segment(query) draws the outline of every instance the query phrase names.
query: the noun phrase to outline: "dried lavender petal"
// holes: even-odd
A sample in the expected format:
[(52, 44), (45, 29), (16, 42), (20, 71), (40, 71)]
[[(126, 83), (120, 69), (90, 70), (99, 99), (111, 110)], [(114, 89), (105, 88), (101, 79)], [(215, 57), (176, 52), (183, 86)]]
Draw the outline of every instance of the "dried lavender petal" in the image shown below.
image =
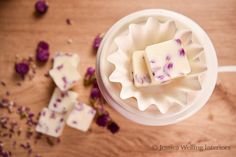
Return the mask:
[(5, 87), (6, 85), (6, 83), (5, 82), (1, 80), (1, 82), (0, 80), (1, 85)]
[(176, 42), (180, 45), (181, 45), (181, 40), (179, 39), (175, 39)]
[(168, 69), (172, 69), (173, 67), (173, 63), (168, 63), (167, 66)]
[(57, 69), (57, 70), (61, 71), (60, 70), (65, 66), (62, 64), (56, 67)]
[(164, 75), (160, 75), (156, 77), (159, 79), (162, 80), (166, 77)]
[(179, 55), (181, 56), (185, 56), (185, 52), (183, 48), (182, 47), (179, 51)]
[(153, 59), (149, 61), (151, 62), (149, 63), (155, 63), (157, 62)]
[(82, 111), (84, 108), (84, 104), (82, 103), (78, 103), (80, 104), (75, 105), (75, 109), (78, 111)]
[(166, 61), (170, 61), (171, 60), (171, 56), (169, 55), (166, 56)]
[(68, 18), (67, 17), (66, 22), (69, 26), (70, 25), (72, 24), (71, 20)]

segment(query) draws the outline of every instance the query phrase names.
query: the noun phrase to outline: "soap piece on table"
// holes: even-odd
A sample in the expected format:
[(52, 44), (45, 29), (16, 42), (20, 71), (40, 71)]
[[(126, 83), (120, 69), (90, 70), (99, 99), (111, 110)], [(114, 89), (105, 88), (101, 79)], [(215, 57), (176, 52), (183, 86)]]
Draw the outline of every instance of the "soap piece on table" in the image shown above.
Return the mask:
[(63, 63), (54, 68), (49, 71), (49, 73), (52, 78), (57, 86), (61, 91), (65, 91), (73, 87), (78, 81), (80, 79), (80, 75), (75, 67), (70, 64), (70, 62), (63, 62)]
[(72, 54), (64, 53), (66, 54), (59, 53), (54, 57), (53, 64), (53, 68), (55, 68), (59, 66), (65, 62), (69, 62), (73, 67), (77, 68), (79, 63), (79, 56), (76, 54)]
[(151, 83), (151, 79), (149, 75), (149, 74), (144, 58), (144, 51), (135, 51), (134, 53), (133, 51), (132, 61), (133, 69), (133, 73), (134, 83), (136, 87), (141, 87), (147, 85)]
[(96, 112), (92, 107), (87, 105), (83, 103), (76, 103), (73, 110), (70, 114), (67, 120), (67, 125), (73, 128), (75, 128), (82, 131), (86, 131), (88, 130), (91, 123), (94, 117)]
[(160, 84), (171, 80), (175, 78), (183, 76), (191, 72), (191, 69), (189, 64), (188, 59), (185, 53), (185, 51), (181, 46), (181, 41), (178, 39), (174, 40), (171, 40), (157, 44), (146, 47), (145, 51), (144, 56), (149, 72), (150, 76), (151, 76), (152, 84)]
[(73, 104), (75, 103), (78, 96), (79, 95), (75, 92), (71, 91), (60, 91), (60, 89), (59, 88), (55, 88), (53, 94), (49, 103), (49, 104), (48, 108), (53, 111), (60, 113), (65, 113), (69, 111), (73, 108)]
[(64, 115), (62, 114), (57, 113), (48, 109), (49, 108), (45, 108), (41, 111), (40, 116), (38, 123), (36, 127), (36, 131), (41, 133), (46, 134), (50, 136), (57, 137), (59, 137), (62, 133), (65, 123)]

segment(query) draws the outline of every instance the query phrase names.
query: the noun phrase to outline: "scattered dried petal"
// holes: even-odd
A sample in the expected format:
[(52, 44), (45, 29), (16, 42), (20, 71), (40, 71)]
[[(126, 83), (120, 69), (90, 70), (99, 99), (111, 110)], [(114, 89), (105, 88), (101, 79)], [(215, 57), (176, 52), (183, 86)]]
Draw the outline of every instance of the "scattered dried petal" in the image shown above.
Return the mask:
[(68, 18), (67, 17), (66, 22), (69, 26), (70, 25), (72, 24), (71, 20)]

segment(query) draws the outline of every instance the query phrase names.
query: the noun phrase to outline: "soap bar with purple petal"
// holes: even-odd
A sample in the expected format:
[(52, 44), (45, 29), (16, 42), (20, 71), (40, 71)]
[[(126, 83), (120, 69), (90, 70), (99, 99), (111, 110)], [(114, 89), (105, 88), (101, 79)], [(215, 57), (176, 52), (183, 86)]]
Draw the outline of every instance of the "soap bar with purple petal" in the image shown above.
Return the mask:
[(72, 127), (85, 132), (86, 131), (88, 130), (95, 115), (96, 111), (90, 106), (83, 103), (76, 103), (74, 106), (74, 108), (68, 117), (67, 122), (66, 122), (68, 126)]
[(49, 103), (49, 104), (48, 108), (53, 111), (60, 113), (65, 113), (71, 110), (72, 110), (74, 103), (75, 103), (78, 96), (79, 95), (75, 92), (71, 91), (60, 91), (60, 89), (59, 88), (55, 88), (53, 94)]
[(156, 44), (146, 47), (144, 55), (145, 60), (148, 68), (149, 74), (151, 78), (152, 84), (161, 84), (176, 78), (184, 76), (191, 72), (191, 70), (186, 53), (184, 49), (181, 45), (181, 41), (178, 39), (174, 40), (171, 40)]
[(55, 68), (59, 66), (65, 62), (69, 62), (73, 67), (77, 68), (79, 63), (79, 59), (80, 60), (78, 55), (76, 54), (63, 53), (59, 53), (54, 57), (53, 62), (53, 68)]
[(64, 114), (62, 114), (49, 110), (51, 109), (45, 108), (40, 112), (40, 117), (38, 123), (36, 127), (36, 131), (47, 135), (55, 137), (59, 137), (61, 135), (65, 125), (65, 119)]
[(151, 83), (151, 79), (149, 75), (149, 73), (147, 67), (145, 63), (144, 56), (144, 51), (135, 51), (134, 53), (133, 51), (132, 60), (132, 65), (133, 71), (132, 69), (133, 77), (134, 84), (136, 87), (140, 87), (149, 85)]
[(66, 91), (73, 87), (79, 80), (80, 79), (80, 75), (77, 70), (69, 61), (66, 61), (58, 65), (49, 71), (50, 76), (51, 76), (58, 88), (62, 91)]

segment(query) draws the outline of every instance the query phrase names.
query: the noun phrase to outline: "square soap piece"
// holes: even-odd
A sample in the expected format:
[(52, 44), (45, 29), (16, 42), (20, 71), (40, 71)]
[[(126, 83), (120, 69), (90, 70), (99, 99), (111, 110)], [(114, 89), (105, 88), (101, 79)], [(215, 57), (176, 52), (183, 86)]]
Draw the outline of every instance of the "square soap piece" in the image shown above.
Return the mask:
[(191, 72), (191, 69), (189, 64), (188, 59), (185, 53), (185, 51), (181, 46), (181, 41), (178, 39), (174, 40), (171, 40), (157, 44), (146, 47), (145, 51), (144, 56), (149, 72), (150, 76), (151, 76), (152, 84), (160, 84), (185, 75)]
[(79, 56), (76, 54), (63, 53), (59, 53), (54, 57), (53, 64), (53, 68), (55, 68), (64, 63), (65, 62), (69, 62), (73, 67), (77, 68), (79, 63)]
[(60, 91), (60, 89), (59, 88), (55, 88), (53, 94), (49, 103), (49, 104), (48, 108), (53, 111), (60, 113), (65, 113), (69, 111), (73, 108), (74, 103), (75, 103), (78, 96), (79, 95), (75, 92), (71, 91)]
[(49, 135), (49, 136), (58, 137), (61, 135), (65, 125), (65, 121), (64, 116), (65, 115), (57, 113), (48, 109), (49, 108), (45, 108), (41, 111), (40, 116), (38, 123), (36, 127), (36, 131), (41, 133)]
[(80, 75), (75, 67), (70, 64), (70, 62), (63, 62), (63, 63), (52, 69), (49, 72), (50, 75), (59, 89), (62, 91), (66, 91), (73, 87), (78, 81), (80, 79)]
[(79, 130), (84, 131), (84, 132), (88, 130), (94, 117), (96, 112), (92, 107), (87, 105), (83, 103), (76, 103), (73, 110), (68, 117), (67, 121), (67, 125), (73, 128), (75, 128)]
[(136, 87), (140, 87), (149, 85), (151, 82), (151, 78), (150, 78), (146, 63), (145, 64), (144, 55), (144, 51), (136, 51), (134, 52), (133, 53), (132, 58), (133, 72), (134, 84)]

